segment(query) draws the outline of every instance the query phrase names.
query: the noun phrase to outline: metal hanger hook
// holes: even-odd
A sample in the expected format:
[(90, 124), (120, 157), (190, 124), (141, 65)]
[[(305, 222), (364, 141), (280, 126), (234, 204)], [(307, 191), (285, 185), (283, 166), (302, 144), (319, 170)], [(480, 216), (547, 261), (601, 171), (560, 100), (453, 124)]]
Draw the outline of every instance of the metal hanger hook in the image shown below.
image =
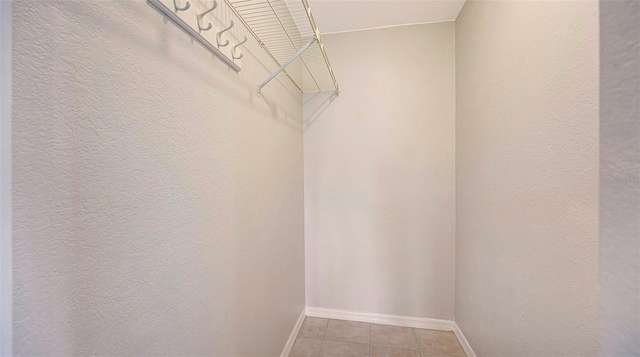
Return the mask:
[(229, 30), (234, 27), (234, 23), (233, 21), (229, 22), (231, 23), (230, 26), (218, 32), (216, 36), (217, 43), (219, 47), (224, 47), (230, 44), (228, 38), (225, 43), (221, 43), (221, 35), (225, 32)]
[(190, 8), (190, 4), (191, 5), (189, 1), (187, 1), (184, 7), (180, 7), (177, 2), (177, 0), (173, 0), (173, 2), (174, 6), (177, 11), (184, 11)]
[(218, 5), (217, 1), (213, 0), (213, 4), (211, 8), (202, 13), (198, 15), (197, 16), (197, 22), (198, 26), (201, 31), (206, 31), (210, 30), (212, 27), (211, 21), (205, 28), (202, 24), (203, 17), (207, 14), (214, 10)]
[(246, 36), (244, 36), (244, 40), (236, 45), (232, 48), (232, 59), (241, 59), (243, 56), (243, 54), (241, 54), (238, 56), (236, 56), (236, 49), (243, 44), (248, 40)]

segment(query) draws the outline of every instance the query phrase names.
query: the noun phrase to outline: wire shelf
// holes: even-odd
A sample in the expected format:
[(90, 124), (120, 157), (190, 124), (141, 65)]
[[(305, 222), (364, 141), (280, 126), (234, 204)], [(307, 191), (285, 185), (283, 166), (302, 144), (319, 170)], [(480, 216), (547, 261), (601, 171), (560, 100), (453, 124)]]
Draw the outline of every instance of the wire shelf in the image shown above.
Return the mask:
[[(339, 93), (339, 87), (323, 45), (322, 40), (307, 0), (223, 0), (231, 9), (263, 48), (290, 79), (303, 92), (312, 91), (333, 90)], [(279, 73), (278, 71), (263, 83), (260, 88)]]

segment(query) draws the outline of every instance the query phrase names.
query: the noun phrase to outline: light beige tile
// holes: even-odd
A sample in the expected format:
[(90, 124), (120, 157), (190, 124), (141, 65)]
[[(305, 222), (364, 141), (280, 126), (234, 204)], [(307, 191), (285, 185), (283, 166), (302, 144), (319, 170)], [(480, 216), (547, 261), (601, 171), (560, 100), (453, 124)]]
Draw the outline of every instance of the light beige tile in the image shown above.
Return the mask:
[(399, 349), (384, 347), (371, 345), (371, 357), (421, 357), (420, 352), (415, 350)]
[(300, 330), (297, 336), (323, 339), (325, 331), (327, 325), (328, 319), (314, 317), (310, 317), (306, 316)]
[(466, 357), (464, 352), (453, 332), (421, 329), (415, 329), (420, 348), (424, 356), (453, 357)]
[(314, 339), (302, 337), (298, 337), (295, 342), (289, 354), (289, 357), (316, 357), (319, 355), (322, 343), (322, 339)]
[(369, 344), (369, 324), (360, 322), (337, 320), (329, 320), (324, 338), (330, 340), (342, 341)]
[(419, 350), (414, 331), (412, 328), (385, 325), (371, 324), (370, 328), (371, 330), (371, 344), (381, 346), (413, 350)]
[(320, 355), (322, 357), (369, 357), (369, 344), (363, 344), (339, 341), (323, 340), (322, 347)]

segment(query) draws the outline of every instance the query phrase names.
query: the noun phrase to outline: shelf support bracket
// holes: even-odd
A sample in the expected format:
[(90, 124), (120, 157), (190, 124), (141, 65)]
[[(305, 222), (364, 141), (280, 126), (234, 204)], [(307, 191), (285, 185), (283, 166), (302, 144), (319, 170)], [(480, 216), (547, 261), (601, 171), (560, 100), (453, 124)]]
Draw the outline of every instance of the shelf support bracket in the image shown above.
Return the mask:
[(263, 83), (258, 86), (258, 93), (261, 93), (261, 89), (273, 79), (289, 65), (296, 59), (300, 56), (301, 56), (304, 51), (309, 48), (312, 44), (316, 42), (316, 37), (314, 37), (306, 44), (292, 57), (286, 62), (278, 69), (266, 79)]

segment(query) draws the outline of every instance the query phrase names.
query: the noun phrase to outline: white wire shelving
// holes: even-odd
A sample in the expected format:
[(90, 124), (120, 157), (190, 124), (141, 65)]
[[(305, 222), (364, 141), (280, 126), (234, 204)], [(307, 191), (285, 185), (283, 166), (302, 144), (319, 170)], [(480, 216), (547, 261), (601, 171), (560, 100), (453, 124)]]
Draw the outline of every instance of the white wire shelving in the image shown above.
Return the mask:
[[(312, 14), (307, 0), (222, 0), (231, 11), (233, 17), (237, 18), (278, 66), (279, 68), (258, 86), (258, 92), (280, 73), (284, 73), (300, 91), (305, 92), (332, 90), (339, 96), (340, 90), (324, 47), (321, 36)], [(247, 36), (238, 36), (234, 20), (226, 17), (227, 10), (221, 10), (217, 0), (147, 0), (156, 8), (236, 72), (241, 71), (241, 47), (247, 40)]]
[(276, 71), (259, 86), (258, 92), (281, 72), (285, 73), (301, 91), (306, 92), (333, 90), (339, 95), (340, 90), (324, 47), (321, 36), (312, 14), (307, 0), (224, 0), (238, 18), (262, 47), (280, 68)]

